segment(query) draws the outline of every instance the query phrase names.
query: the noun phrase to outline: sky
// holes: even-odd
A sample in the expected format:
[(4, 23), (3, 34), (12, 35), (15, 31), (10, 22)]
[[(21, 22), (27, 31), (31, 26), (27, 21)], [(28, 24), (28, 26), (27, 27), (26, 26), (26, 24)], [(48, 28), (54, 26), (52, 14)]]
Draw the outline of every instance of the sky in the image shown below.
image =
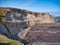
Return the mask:
[[(10, 7), (17, 8), (24, 9), (36, 12), (50, 12), (50, 13), (54, 12), (58, 12), (58, 16), (60, 16), (59, 13), (60, 15), (60, 0), (0, 0), (0, 7)], [(54, 15), (54, 14), (53, 13), (53, 15)], [(55, 14), (55, 16), (56, 16), (56, 15)]]

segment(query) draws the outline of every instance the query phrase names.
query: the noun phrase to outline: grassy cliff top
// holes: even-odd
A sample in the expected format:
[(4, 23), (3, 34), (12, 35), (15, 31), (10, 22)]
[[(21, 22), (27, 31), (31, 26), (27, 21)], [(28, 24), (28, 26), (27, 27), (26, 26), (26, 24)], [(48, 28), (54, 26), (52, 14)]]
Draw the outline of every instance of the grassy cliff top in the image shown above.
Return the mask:
[[(14, 10), (21, 10), (23, 13), (23, 11), (27, 12), (36, 13), (43, 13), (41, 12), (35, 12), (23, 9), (16, 8), (6, 7), (0, 7), (0, 16), (5, 16), (6, 15), (6, 11), (7, 9)], [(46, 13), (48, 13), (47, 11)]]
[(3, 16), (3, 18), (6, 14), (6, 10), (8, 9), (12, 10), (16, 9), (17, 10), (21, 10), (17, 8), (13, 8), (5, 7), (0, 7), (0, 16)]
[(5, 16), (5, 15), (6, 11), (5, 13), (6, 9), (7, 8), (0, 8), (0, 16)]

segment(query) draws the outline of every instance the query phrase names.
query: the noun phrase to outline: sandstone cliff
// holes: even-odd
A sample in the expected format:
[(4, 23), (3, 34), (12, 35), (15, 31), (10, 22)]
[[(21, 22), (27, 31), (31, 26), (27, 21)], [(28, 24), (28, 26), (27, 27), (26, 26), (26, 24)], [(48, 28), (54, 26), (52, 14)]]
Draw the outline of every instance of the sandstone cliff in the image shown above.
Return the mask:
[(55, 18), (50, 15), (49, 13), (45, 13), (35, 12), (29, 11), (22, 9), (10, 8), (0, 8), (1, 11), (0, 12), (1, 13), (3, 14), (0, 14), (0, 16), (3, 15), (1, 16), (5, 16), (8, 21), (13, 22), (20, 22), (24, 21), (28, 24), (32, 26), (32, 25), (44, 23), (55, 23)]
[[(55, 23), (55, 18), (53, 17), (48, 13), (34, 12), (22, 9), (12, 8), (0, 8), (0, 22), (1, 22), (0, 25), (1, 29), (0, 27), (0, 33), (5, 34), (10, 38), (21, 41), (21, 42), (26, 43), (28, 42), (24, 41), (29, 38), (28, 37), (26, 38), (25, 38), (28, 32), (30, 31), (31, 27), (35, 26), (36, 24), (39, 25), (43, 23)], [(4, 18), (3, 22), (4, 22), (6, 23), (2, 23), (1, 20), (1, 18)], [(21, 39), (25, 39), (24, 40), (23, 42)], [(7, 21), (4, 21), (5, 20)], [(7, 29), (6, 30), (6, 28), (7, 28)], [(4, 30), (4, 31), (3, 32), (3, 30)]]

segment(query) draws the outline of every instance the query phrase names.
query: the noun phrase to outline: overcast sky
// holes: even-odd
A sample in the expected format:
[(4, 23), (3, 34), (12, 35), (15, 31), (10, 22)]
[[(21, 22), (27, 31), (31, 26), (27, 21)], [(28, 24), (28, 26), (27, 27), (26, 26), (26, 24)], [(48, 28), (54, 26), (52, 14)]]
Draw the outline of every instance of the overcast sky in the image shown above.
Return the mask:
[(60, 0), (0, 0), (0, 7), (11, 7), (24, 9), (37, 12), (60, 12)]

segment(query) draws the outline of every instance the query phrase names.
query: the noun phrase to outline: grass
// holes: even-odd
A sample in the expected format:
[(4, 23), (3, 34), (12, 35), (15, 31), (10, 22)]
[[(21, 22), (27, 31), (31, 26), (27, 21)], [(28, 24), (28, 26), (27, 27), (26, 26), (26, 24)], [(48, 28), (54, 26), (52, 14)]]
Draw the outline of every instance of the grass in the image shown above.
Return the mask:
[(6, 12), (6, 8), (0, 8), (0, 16), (5, 16)]
[(0, 45), (24, 45), (24, 44), (18, 41), (10, 39), (5, 36), (0, 34)]

